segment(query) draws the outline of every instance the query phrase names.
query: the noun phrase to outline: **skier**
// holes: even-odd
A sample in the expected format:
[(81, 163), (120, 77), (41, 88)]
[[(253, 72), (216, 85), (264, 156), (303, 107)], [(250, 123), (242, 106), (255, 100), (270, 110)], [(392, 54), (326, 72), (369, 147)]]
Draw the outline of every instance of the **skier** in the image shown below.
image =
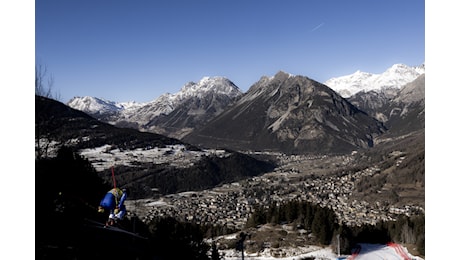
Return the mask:
[(114, 188), (108, 191), (101, 201), (98, 210), (99, 213), (104, 213), (106, 209), (109, 213), (109, 218), (106, 224), (112, 226), (120, 220), (126, 215), (126, 208), (124, 202), (128, 196), (128, 192), (126, 188), (122, 190), (118, 188)]

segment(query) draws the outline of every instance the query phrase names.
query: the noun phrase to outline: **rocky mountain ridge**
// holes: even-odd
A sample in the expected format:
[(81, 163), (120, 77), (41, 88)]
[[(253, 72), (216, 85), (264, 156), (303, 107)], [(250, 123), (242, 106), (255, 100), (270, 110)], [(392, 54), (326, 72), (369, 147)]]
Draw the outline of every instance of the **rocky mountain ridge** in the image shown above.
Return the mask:
[(273, 77), (263, 77), (256, 83), (232, 106), (202, 127), (197, 129), (182, 139), (196, 145), (226, 147), (237, 150), (270, 150), (288, 153), (331, 152), (348, 152), (354, 149), (372, 147), (373, 137), (381, 134), (386, 130), (382, 124), (355, 107), (327, 86), (303, 76), (297, 76), (280, 71)]
[(73, 99), (67, 103), (70, 107), (80, 110), (105, 122), (121, 127), (127, 127), (167, 135), (175, 138), (179, 138), (195, 127), (205, 122), (210, 118), (222, 112), (225, 107), (232, 103), (242, 95), (241, 90), (231, 81), (223, 77), (204, 77), (198, 82), (189, 82), (184, 85), (179, 92), (173, 94), (169, 93), (165, 93), (153, 101), (145, 103), (130, 103), (130, 107), (125, 105), (99, 99), (87, 97), (82, 98), (78, 97)]
[(384, 124), (389, 130), (389, 134), (393, 136), (407, 134), (413, 131), (424, 129), (425, 125), (425, 74), (423, 74), (399, 89), (383, 89), (379, 91), (375, 90), (367, 91), (361, 91), (347, 99), (355, 106), (364, 111)]

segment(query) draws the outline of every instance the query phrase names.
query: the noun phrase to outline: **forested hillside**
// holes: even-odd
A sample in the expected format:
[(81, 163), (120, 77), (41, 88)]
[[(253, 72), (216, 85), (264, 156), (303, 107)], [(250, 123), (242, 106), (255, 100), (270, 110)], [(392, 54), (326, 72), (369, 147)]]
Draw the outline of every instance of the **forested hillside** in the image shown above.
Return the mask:
[[(272, 171), (276, 167), (274, 163), (257, 160), (247, 155), (239, 153), (231, 153), (226, 157), (210, 156), (202, 159), (189, 167), (181, 168), (166, 165), (148, 164), (139, 165), (136, 168), (123, 166), (119, 166), (114, 168), (119, 183), (131, 188), (132, 192), (132, 198), (144, 198), (158, 194), (164, 195), (188, 191), (198, 191), (211, 188), (223, 184), (241, 180)], [(112, 174), (110, 169), (98, 174), (106, 181), (111, 181)]]
[[(348, 254), (357, 243), (367, 243), (384, 244), (394, 241), (401, 243), (416, 245), (418, 252), (423, 255), (425, 252), (425, 220), (424, 215), (410, 217), (400, 216), (396, 221), (380, 222), (375, 225), (351, 226), (339, 224), (334, 212), (332, 209), (321, 207), (315, 204), (307, 202), (292, 201), (279, 205), (272, 205), (268, 208), (257, 207), (249, 219), (247, 225), (249, 229), (264, 224), (278, 225), (287, 224), (291, 224), (297, 229), (301, 229), (310, 230), (313, 235), (308, 242), (311, 244), (332, 245), (336, 246), (336, 236), (340, 235), (341, 253)], [(285, 238), (277, 240), (266, 237), (262, 237), (256, 233), (252, 239), (256, 241), (250, 250), (254, 251), (262, 250), (262, 242), (270, 241), (275, 248), (292, 244), (296, 240), (288, 240), (287, 232), (281, 237)]]

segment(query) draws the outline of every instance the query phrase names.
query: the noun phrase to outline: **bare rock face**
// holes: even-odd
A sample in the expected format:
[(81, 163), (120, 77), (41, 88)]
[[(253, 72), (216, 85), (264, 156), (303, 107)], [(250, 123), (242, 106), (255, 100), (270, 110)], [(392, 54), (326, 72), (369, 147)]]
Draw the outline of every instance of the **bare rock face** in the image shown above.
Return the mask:
[(389, 91), (385, 89), (379, 91), (359, 92), (348, 99), (352, 104), (383, 123), (389, 130), (388, 134), (393, 135), (400, 135), (409, 133), (418, 130), (423, 129), (425, 125), (425, 73), (413, 80), (394, 93), (394, 90)]
[(417, 78), (413, 81), (404, 86), (399, 93), (399, 94), (394, 100), (394, 102), (409, 104), (411, 103), (422, 102), (424, 105), (425, 97), (425, 74), (423, 74)]
[(303, 76), (294, 76), (280, 71), (273, 77), (263, 77), (248, 90), (235, 104), (202, 128), (196, 130), (184, 137), (183, 141), (208, 146), (217, 146), (245, 150), (275, 150), (287, 153), (322, 152), (346, 152), (359, 148), (366, 148), (373, 145), (373, 137), (379, 135), (385, 131), (384, 126), (379, 122), (358, 109), (327, 86)]

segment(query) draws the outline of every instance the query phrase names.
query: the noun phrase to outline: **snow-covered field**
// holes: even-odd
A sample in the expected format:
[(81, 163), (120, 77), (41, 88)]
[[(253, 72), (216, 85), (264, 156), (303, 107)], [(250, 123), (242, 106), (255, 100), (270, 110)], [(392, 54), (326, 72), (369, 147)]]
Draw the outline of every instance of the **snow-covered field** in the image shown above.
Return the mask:
[[(390, 244), (386, 245), (378, 244), (359, 244), (359, 249), (355, 250), (352, 255), (343, 255), (339, 258), (336, 253), (335, 254), (331, 248), (324, 248), (313, 246), (299, 249), (285, 250), (285, 257), (275, 257), (271, 256), (269, 248), (256, 254), (245, 254), (243, 259), (252, 260), (300, 260), (308, 257), (318, 260), (334, 260), (338, 259), (355, 260), (373, 260), (377, 259), (388, 260), (423, 260), (423, 258), (411, 255), (406, 248), (398, 244)], [(223, 250), (219, 252), (222, 254), (223, 260), (238, 260), (242, 258), (240, 251), (232, 250)], [(305, 251), (305, 253), (298, 254), (299, 251)]]
[(144, 162), (159, 164), (167, 163), (172, 166), (181, 167), (187, 167), (200, 160), (204, 156), (208, 156), (213, 155), (223, 157), (229, 154), (223, 150), (214, 150), (190, 151), (183, 145), (168, 145), (164, 148), (152, 147), (145, 149), (140, 148), (132, 150), (121, 150), (118, 148), (113, 148), (109, 145), (105, 145), (100, 147), (80, 150), (80, 154), (92, 162), (93, 167), (98, 171), (102, 171), (117, 165), (133, 166), (133, 163), (146, 163)]

